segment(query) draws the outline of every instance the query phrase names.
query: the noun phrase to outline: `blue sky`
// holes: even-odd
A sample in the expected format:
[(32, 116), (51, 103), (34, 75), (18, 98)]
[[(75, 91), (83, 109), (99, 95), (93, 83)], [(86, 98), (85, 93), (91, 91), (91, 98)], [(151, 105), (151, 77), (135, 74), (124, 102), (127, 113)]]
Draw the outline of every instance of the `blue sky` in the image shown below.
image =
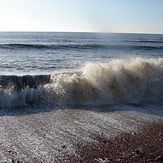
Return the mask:
[(0, 31), (54, 31), (89, 32), (108, 32), (131, 33), (158, 33), (163, 34), (163, 0), (0, 0)]

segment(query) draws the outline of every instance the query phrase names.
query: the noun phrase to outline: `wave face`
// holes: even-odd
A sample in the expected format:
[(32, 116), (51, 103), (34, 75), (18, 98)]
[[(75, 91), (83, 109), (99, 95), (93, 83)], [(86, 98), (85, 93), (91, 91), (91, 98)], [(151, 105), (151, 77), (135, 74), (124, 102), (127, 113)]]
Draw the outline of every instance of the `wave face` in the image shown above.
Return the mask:
[(4, 87), (1, 83), (0, 96), (0, 107), (11, 107), (26, 106), (34, 104), (48, 103), (55, 104), (97, 104), (117, 102), (133, 103), (148, 100), (158, 99), (163, 97), (163, 59), (150, 59), (137, 58), (128, 60), (124, 59), (123, 60), (115, 59), (107, 63), (88, 63), (81, 69), (81, 73), (66, 74), (57, 74), (50, 76), (50, 80), (46, 78), (42, 80), (47, 82), (38, 83), (36, 87), (32, 87), (28, 84), (17, 91), (14, 86), (8, 87)]
[(38, 75), (32, 76), (32, 75), (16, 76), (8, 76), (2, 75), (4, 76), (0, 76), (0, 85), (3, 89), (6, 88), (14, 87), (17, 90), (21, 90), (27, 87), (31, 88), (35, 88), (35, 89), (39, 86), (37, 85), (42, 85), (50, 82), (50, 75)]

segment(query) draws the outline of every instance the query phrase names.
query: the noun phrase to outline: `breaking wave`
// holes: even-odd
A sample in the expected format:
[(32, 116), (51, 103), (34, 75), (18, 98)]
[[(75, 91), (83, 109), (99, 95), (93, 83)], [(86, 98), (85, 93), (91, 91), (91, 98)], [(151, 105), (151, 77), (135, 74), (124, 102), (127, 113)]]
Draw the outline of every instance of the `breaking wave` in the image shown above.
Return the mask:
[[(12, 107), (34, 105), (32, 104), (38, 105), (42, 103), (67, 104), (96, 103), (103, 104), (101, 103), (122, 102), (129, 103), (140, 102), (146, 100), (157, 99), (163, 97), (163, 58), (155, 59), (150, 59), (136, 58), (134, 59), (114, 59), (107, 63), (88, 63), (82, 68), (80, 73), (66, 74), (56, 74), (52, 75), (48, 78), (37, 78), (37, 81), (43, 81), (39, 83), (35, 81), (36, 86), (34, 87), (30, 86), (30, 80), (26, 78), (26, 85), (20, 85), (21, 82), (8, 82), (9, 83), (3, 86), (1, 81), (0, 96), (0, 107)], [(19, 84), (20, 89), (17, 89), (17, 83)], [(15, 84), (8, 84), (13, 83)]]

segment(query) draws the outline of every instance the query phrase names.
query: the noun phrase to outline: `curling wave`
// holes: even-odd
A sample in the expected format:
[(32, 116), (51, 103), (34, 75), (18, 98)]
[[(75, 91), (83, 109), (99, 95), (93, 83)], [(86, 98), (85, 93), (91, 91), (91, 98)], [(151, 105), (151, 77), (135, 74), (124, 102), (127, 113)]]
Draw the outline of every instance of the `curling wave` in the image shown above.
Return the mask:
[(72, 103), (100, 103), (121, 102), (125, 102), (129, 103), (161, 98), (163, 97), (163, 58), (156, 59), (152, 59), (134, 58), (136, 59), (124, 60), (126, 59), (120, 60), (116, 59), (111, 61), (107, 63), (88, 63), (81, 69), (81, 73), (67, 74), (56, 74), (51, 76), (49, 81), (40, 85), (39, 83), (38, 87), (28, 87), (28, 85), (22, 89), (18, 91), (13, 88), (15, 87), (7, 88), (0, 88), (0, 107), (9, 107), (24, 106), (33, 104), (48, 103), (59, 103), (63, 104)]

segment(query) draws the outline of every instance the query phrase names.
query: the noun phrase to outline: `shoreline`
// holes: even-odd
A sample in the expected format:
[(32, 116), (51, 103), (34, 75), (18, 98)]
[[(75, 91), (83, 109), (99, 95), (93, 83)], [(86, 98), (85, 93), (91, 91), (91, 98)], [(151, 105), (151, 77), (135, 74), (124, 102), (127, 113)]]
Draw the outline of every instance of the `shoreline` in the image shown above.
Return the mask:
[[(111, 108), (105, 107), (100, 108), (94, 108), (96, 111), (91, 108), (70, 108), (56, 109), (48, 111), (42, 109), (42, 112), (35, 112), (33, 110), (16, 110), (12, 112), (8, 112), (5, 114), (1, 109), (0, 124), (0, 163), (8, 162), (7, 163), (13, 162), (20, 163), (26, 162), (35, 163), (71, 163), (82, 162), (86, 163), (101, 162), (117, 162), (118, 159), (123, 159), (118, 162), (124, 162), (124, 159), (132, 160), (131, 162), (135, 162), (131, 158), (133, 157), (137, 159), (142, 153), (140, 152), (146, 152), (143, 156), (147, 160), (145, 156), (149, 154), (149, 151), (139, 151), (138, 146), (140, 144), (135, 144), (138, 140), (142, 146), (142, 142), (150, 143), (158, 139), (162, 139), (161, 137), (163, 133), (163, 124), (162, 126), (163, 119), (160, 108), (154, 110), (155, 114), (144, 108), (143, 109), (142, 113), (140, 108), (135, 107), (135, 109), (131, 111), (127, 110), (121, 110), (124, 109), (120, 107), (121, 111), (116, 107), (111, 106)], [(161, 153), (155, 153), (152, 158), (154, 162), (159, 161), (162, 157)], [(158, 141), (160, 145), (156, 144), (157, 149), (163, 149), (163, 147), (159, 147), (162, 142)], [(121, 150), (121, 155), (117, 155), (119, 154), (118, 150)], [(155, 147), (150, 148), (155, 150)], [(134, 148), (130, 149), (130, 146)]]

